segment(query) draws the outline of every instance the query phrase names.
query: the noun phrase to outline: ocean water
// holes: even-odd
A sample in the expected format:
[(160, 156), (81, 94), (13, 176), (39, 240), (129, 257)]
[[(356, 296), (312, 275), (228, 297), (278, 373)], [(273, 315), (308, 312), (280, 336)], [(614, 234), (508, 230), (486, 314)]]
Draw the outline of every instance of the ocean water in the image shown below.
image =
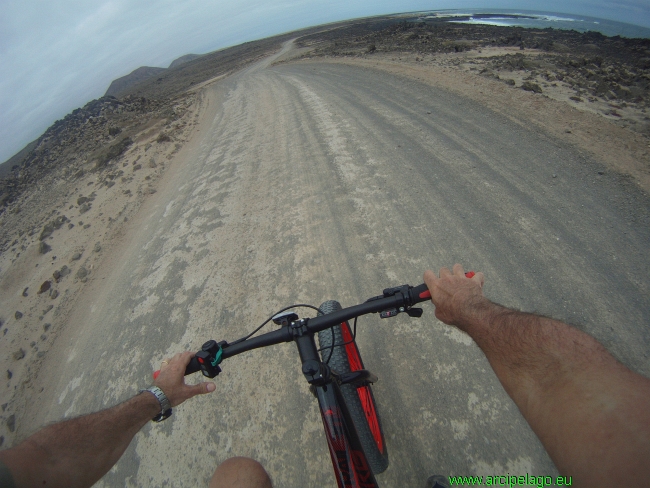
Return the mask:
[(434, 11), (422, 13), (418, 18), (423, 20), (430, 19), (438, 19), (456, 23), (493, 25), (498, 26), (514, 26), (539, 29), (550, 28), (569, 30), (574, 30), (579, 32), (596, 31), (608, 36), (618, 36), (630, 38), (650, 38), (650, 28), (643, 27), (604, 19), (568, 14), (535, 11), (517, 10), (480, 10), (452, 10)]

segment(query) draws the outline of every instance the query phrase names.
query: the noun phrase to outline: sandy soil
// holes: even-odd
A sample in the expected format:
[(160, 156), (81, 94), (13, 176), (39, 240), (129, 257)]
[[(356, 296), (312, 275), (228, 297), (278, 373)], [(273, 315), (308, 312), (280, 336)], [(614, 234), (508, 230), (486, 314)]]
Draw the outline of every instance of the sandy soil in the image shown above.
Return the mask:
[[(0, 300), (2, 304), (0, 354), (0, 366), (5, 379), (0, 388), (0, 399), (6, 430), (0, 442), (12, 441), (14, 427), (13, 412), (29, 400), (31, 381), (37, 374), (43, 359), (68, 321), (70, 313), (77, 307), (79, 294), (93, 282), (96, 271), (118, 243), (126, 238), (128, 221), (134, 217), (148, 197), (155, 193), (162, 177), (181, 148), (195, 130), (204, 104), (204, 96), (200, 94), (185, 100), (185, 115), (167, 128), (172, 135), (171, 140), (160, 143), (155, 141), (163, 126), (154, 126), (139, 134), (134, 143), (118, 161), (123, 173), (111, 186), (102, 185), (102, 173), (88, 172), (83, 178), (72, 181), (50, 176), (40, 184), (39, 190), (22, 196), (10, 212), (0, 217), (3, 232), (16, 233), (17, 240), (10, 250), (0, 255)], [(52, 249), (44, 254), (39, 252), (41, 224), (64, 216), (67, 220), (42, 241)], [(89, 208), (86, 212), (78, 202), (79, 197), (86, 197)]]
[[(591, 102), (577, 102), (569, 98), (575, 95), (575, 90), (563, 83), (544, 83), (544, 94), (538, 94), (520, 89), (526, 73), (522, 71), (496, 71), (501, 80), (479, 75), (480, 68), (475, 65), (477, 61), (520, 52), (518, 48), (499, 47), (460, 53), (421, 55), (410, 52), (385, 54), (381, 53), (359, 57), (335, 57), (321, 56), (309, 59), (309, 48), (303, 48), (288, 60), (308, 57), (303, 62), (330, 62), (370, 67), (405, 76), (448, 90), (476, 101), (526, 127), (534, 126), (555, 137), (574, 145), (619, 173), (630, 175), (645, 192), (650, 192), (650, 139), (629, 129), (630, 121), (647, 119), (645, 112), (632, 107), (622, 108), (618, 105), (598, 100)], [(515, 79), (516, 86), (512, 87), (504, 83), (502, 79)], [(610, 115), (615, 105), (616, 109), (617, 116)], [(527, 55), (531, 55), (531, 50), (527, 50)]]
[[(490, 293), (512, 305), (579, 320), (626, 364), (647, 369), (642, 324), (647, 284), (642, 246), (646, 233), (624, 217), (643, 215), (643, 194), (621, 183), (627, 173), (645, 191), (649, 184), (645, 138), (592, 113), (578, 110), (569, 103), (520, 90), (434, 57), (419, 62), (414, 54), (353, 59), (321, 58), (268, 69), (270, 60), (245, 73), (210, 82), (200, 89), (169, 143), (154, 143), (160, 127), (141, 134), (123, 157), (124, 181), (99, 188), (93, 173), (74, 184), (54, 180), (20, 202), (21, 212), (2, 216), (3, 231), (25, 230), (13, 250), (0, 256), (0, 299), (4, 321), (0, 343), (1, 366), (11, 373), (2, 385), (1, 433), (5, 448), (49, 421), (109, 406), (138, 390), (163, 357), (196, 345), (216, 333), (232, 339), (274, 310), (289, 303), (337, 298), (347, 305), (389, 285), (420, 282), (422, 268), (460, 261), (477, 264), (490, 276)], [(428, 320), (384, 322), (358, 340), (366, 361), (378, 375), (393, 463), (382, 479), (396, 487), (403, 480), (426, 479), (436, 466), (479, 473), (553, 471), (552, 464), (468, 336), (437, 323), (428, 309)], [(147, 426), (99, 486), (144, 486), (181, 480), (198, 486), (211, 473), (212, 463), (232, 454), (257, 456), (283, 486), (331, 486), (333, 481), (316, 409), (297, 367), (294, 347), (235, 358), (218, 381), (221, 395), (206, 396), (182, 406), (175, 418), (158, 429)], [(70, 219), (45, 240), (52, 251), (38, 254), (40, 222), (63, 215)], [(161, 463), (171, 444), (179, 448), (174, 463)], [(79, 195), (93, 198), (90, 210), (80, 215)], [(600, 179), (594, 168), (609, 168), (616, 177)], [(72, 271), (55, 282), (53, 273), (65, 264)], [(449, 440), (446, 450), (438, 450), (440, 437)], [(36, 294), (45, 281), (51, 281), (50, 290)], [(407, 86), (408, 79), (424, 82)]]

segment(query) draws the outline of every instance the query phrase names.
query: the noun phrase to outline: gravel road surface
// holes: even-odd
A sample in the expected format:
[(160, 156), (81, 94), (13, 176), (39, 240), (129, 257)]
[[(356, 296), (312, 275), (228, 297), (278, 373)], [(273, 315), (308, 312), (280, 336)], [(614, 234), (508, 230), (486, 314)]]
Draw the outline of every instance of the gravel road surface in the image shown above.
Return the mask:
[[(379, 294), (384, 287), (422, 282), (423, 271), (459, 263), (486, 274), (486, 294), (498, 303), (567, 320), (596, 337), (625, 364), (650, 377), (650, 263), (649, 198), (628, 178), (622, 177), (564, 143), (512, 121), (457, 95), (386, 73), (365, 68), (313, 62), (272, 66), (267, 62), (206, 88), (203, 124), (128, 229), (117, 249), (96, 273), (38, 379), (44, 389), (30, 409), (35, 424), (108, 407), (146, 387), (162, 359), (182, 350), (196, 350), (207, 338), (236, 340), (284, 305), (338, 299), (345, 307)], [(499, 383), (481, 351), (468, 336), (437, 321), (430, 303), (421, 319), (368, 317), (359, 321), (358, 343), (367, 367), (380, 377), (374, 389), (383, 420), (391, 465), (378, 479), (383, 487), (422, 487), (431, 474), (455, 475), (552, 474), (557, 472), (541, 445)], [(98, 487), (205, 486), (217, 464), (232, 455), (252, 456), (264, 464), (278, 487), (335, 487), (317, 406), (301, 374), (295, 346), (288, 344), (244, 354), (226, 362), (215, 393), (185, 402), (164, 424), (146, 426)]]

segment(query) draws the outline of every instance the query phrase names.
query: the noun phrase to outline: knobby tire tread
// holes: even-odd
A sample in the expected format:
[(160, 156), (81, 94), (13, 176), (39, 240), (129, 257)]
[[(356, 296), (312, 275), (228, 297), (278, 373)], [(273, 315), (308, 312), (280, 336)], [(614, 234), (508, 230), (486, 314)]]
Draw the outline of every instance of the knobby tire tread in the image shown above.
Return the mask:
[[(369, 465), (374, 474), (379, 474), (387, 469), (389, 462), (385, 438), (383, 444), (383, 454), (379, 451), (362, 407), (356, 387), (349, 384), (340, 385), (343, 397), (352, 418)], [(351, 371), (344, 346), (333, 348), (331, 357), (329, 361), (329, 367), (339, 373), (345, 373)], [(331, 329), (324, 330), (318, 333), (320, 349), (332, 345), (332, 330), (334, 330), (334, 336), (335, 344), (344, 344), (341, 326), (337, 325)], [(325, 315), (342, 309), (341, 305), (336, 301), (331, 300), (322, 304), (320, 308)], [(369, 385), (370, 395), (376, 411), (382, 438), (384, 437), (378, 410), (371, 387)], [(323, 361), (326, 361), (330, 354), (330, 349), (324, 349), (320, 352)]]

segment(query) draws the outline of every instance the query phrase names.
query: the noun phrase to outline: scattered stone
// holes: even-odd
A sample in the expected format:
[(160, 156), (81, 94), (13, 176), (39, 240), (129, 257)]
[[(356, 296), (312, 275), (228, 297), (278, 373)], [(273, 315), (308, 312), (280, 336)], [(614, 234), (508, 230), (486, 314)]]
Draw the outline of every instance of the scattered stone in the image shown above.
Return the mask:
[(46, 334), (42, 334), (40, 337), (41, 340), (45, 341), (47, 339), (47, 335)]
[(41, 235), (38, 237), (41, 241), (52, 235), (53, 232), (61, 227), (65, 223), (69, 221), (65, 215), (62, 215), (53, 220), (45, 225), (42, 230)]
[(107, 187), (110, 188), (115, 185), (115, 182), (113, 181), (108, 181), (106, 184)]
[(123, 194), (127, 195), (131, 194), (131, 190), (129, 189), (126, 190), (125, 191), (124, 189)]
[(39, 253), (41, 254), (45, 254), (50, 251), (53, 248), (43, 241), (40, 241), (39, 244)]
[(598, 171), (598, 175), (604, 175), (604, 171)]
[[(13, 374), (11, 370), (7, 370), (7, 379), (11, 380), (10, 379), (12, 378)], [(4, 412), (4, 407), (3, 410)]]
[(50, 298), (52, 299), (56, 299), (59, 295), (59, 294), (58, 290), (52, 290), (50, 294)]
[(49, 305), (46, 309), (42, 311), (43, 316), (47, 314), (48, 312), (54, 308), (54, 306), (53, 305)]
[(74, 226), (74, 225), (71, 221), (68, 225), (68, 229), (72, 229)]
[(554, 173), (553, 175), (552, 173), (552, 178), (556, 178), (557, 176), (558, 175)]
[(75, 261), (80, 259), (82, 257), (82, 253), (78, 252), (76, 252), (72, 255), (71, 260), (71, 261)]
[(97, 253), (101, 251), (102, 247), (100, 242), (96, 242), (96, 243), (93, 249), (93, 252)]
[(26, 354), (24, 350), (21, 347), (19, 350), (13, 353), (13, 359), (16, 360), (20, 360), (24, 358)]
[(18, 320), (22, 318), (23, 317), (23, 313), (19, 311), (16, 311), (15, 314), (15, 319)]
[(505, 79), (504, 81), (507, 85), (514, 86), (516, 84), (514, 79)]
[(15, 430), (15, 414), (13, 414), (7, 419), (6, 424), (10, 432), (13, 433)]
[(83, 229), (87, 229), (91, 227), (91, 225), (89, 224), (85, 224), (83, 227)]
[(141, 170), (142, 166), (141, 164), (135, 164), (133, 167), (133, 171)]
[(157, 136), (156, 142), (160, 143), (164, 142), (168, 142), (172, 140), (171, 139), (166, 133), (162, 132), (161, 132), (158, 137)]
[(151, 158), (148, 163), (149, 168), (156, 168), (157, 166), (156, 162), (155, 162), (154, 158)]
[(568, 97), (572, 100), (578, 102), (582, 102), (583, 100), (583, 99), (577, 96), (570, 96), (572, 97)]
[(132, 139), (130, 137), (126, 137), (117, 143), (109, 147), (109, 149), (102, 155), (98, 159), (95, 164), (96, 168), (100, 169), (104, 167), (112, 160), (117, 158), (123, 154), (133, 143)]
[(91, 209), (91, 207), (88, 203), (84, 203), (79, 207), (79, 211), (80, 215), (84, 213), (85, 213)]
[(152, 194), (156, 193), (156, 189), (150, 186), (149, 186), (145, 188), (144, 191), (145, 194)]
[(51, 283), (48, 279), (47, 281), (43, 282), (37, 294), (41, 294), (49, 290), (51, 286)]
[(77, 205), (81, 205), (89, 201), (89, 198), (88, 198), (84, 196), (80, 196), (77, 200)]
[(43, 325), (44, 331), (48, 331), (51, 326), (51, 323), (46, 323)]
[(28, 292), (28, 287), (27, 287), (23, 290), (22, 295), (23, 297), (27, 297), (28, 295), (27, 290)]
[(37, 354), (37, 358), (40, 358), (44, 357), (46, 353), (43, 351), (39, 351)]
[(527, 91), (531, 91), (535, 93), (542, 93), (542, 88), (537, 84), (529, 81), (525, 81), (522, 85), (521, 87), (522, 89)]
[(76, 274), (76, 277), (80, 279), (86, 278), (89, 273), (87, 269), (83, 266), (81, 266), (78, 270)]

